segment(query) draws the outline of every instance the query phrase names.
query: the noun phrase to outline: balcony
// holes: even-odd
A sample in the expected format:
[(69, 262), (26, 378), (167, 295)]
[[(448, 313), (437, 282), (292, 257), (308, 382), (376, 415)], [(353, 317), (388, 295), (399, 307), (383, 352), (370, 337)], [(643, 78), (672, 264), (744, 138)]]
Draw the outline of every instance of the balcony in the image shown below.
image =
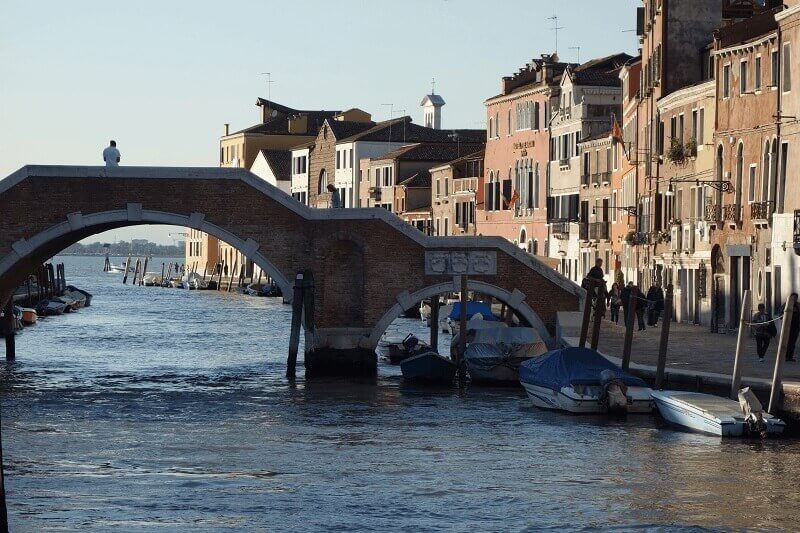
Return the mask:
[(605, 184), (609, 184), (611, 180), (611, 172), (604, 172), (600, 173), (596, 173), (592, 175), (591, 181), (594, 186), (598, 187)]
[(462, 178), (454, 179), (452, 183), (453, 187), (453, 194), (466, 193), (473, 193), (477, 190), (478, 184), (478, 178), (470, 177), (472, 178)]
[(570, 232), (570, 222), (566, 220), (559, 220), (551, 222), (551, 234), (557, 239), (568, 239)]
[(722, 220), (722, 206), (713, 204), (707, 204), (705, 207), (705, 220), (711, 222), (716, 222)]
[(590, 240), (608, 240), (610, 232), (610, 222), (595, 222), (589, 224), (589, 229), (588, 227), (589, 234), (588, 236)]
[(588, 241), (589, 239), (589, 225), (590, 224), (583, 222), (579, 224), (579, 239), (582, 241)]
[(741, 207), (736, 204), (724, 204), (722, 211), (722, 220), (732, 223), (736, 223), (741, 222)]
[(570, 167), (570, 159), (568, 158), (562, 158), (564, 159), (559, 159), (559, 167), (562, 169), (569, 169)]
[(770, 201), (763, 202), (755, 202), (750, 204), (751, 214), (751, 219), (755, 222), (764, 224), (768, 223), (769, 220), (774, 211), (774, 202)]

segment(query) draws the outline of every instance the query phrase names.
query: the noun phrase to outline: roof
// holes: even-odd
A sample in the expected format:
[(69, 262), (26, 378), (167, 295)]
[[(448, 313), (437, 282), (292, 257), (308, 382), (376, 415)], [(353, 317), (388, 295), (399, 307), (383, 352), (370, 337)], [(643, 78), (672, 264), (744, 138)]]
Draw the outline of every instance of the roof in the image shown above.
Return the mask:
[(291, 150), (260, 150), (260, 152), (265, 158), (277, 180), (282, 181), (287, 181), (291, 179)]
[(398, 181), (398, 185), (404, 186), (408, 188), (431, 188), (431, 175), (429, 171), (425, 170), (421, 170), (409, 176)]
[[(229, 135), (246, 134), (279, 135), (307, 135), (316, 136), (321, 126), (327, 118), (330, 118), (340, 113), (340, 111), (312, 110), (299, 110), (259, 97), (256, 102), (256, 106), (266, 106), (278, 112), (276, 116), (269, 117), (266, 122), (261, 123), (242, 129)], [(289, 119), (298, 116), (305, 116), (308, 118), (306, 131), (301, 133), (289, 133)]]
[(376, 160), (420, 161), (440, 162), (445, 162), (450, 161), (464, 153), (470, 153), (483, 147), (484, 143), (472, 143), (438, 142), (436, 143), (418, 143), (406, 145), (380, 156), (371, 159)]
[(350, 121), (328, 120), (327, 123), (332, 133), (337, 140), (342, 140), (353, 136), (363, 132), (375, 126), (375, 122), (362, 122)]
[(485, 141), (487, 131), (480, 129), (466, 129), (442, 130), (421, 126), (413, 123), (410, 117), (406, 116), (374, 124), (371, 128), (342, 139), (337, 134), (337, 139), (346, 142), (364, 141), (381, 142), (396, 142), (411, 143), (420, 142), (467, 143), (481, 143)]
[(600, 58), (594, 59), (584, 63), (574, 68), (569, 68), (567, 72), (574, 84), (578, 85), (601, 86), (618, 86), (622, 83), (619, 78), (619, 72), (622, 67), (634, 57), (625, 53), (619, 53)]
[(745, 43), (776, 31), (778, 27), (778, 23), (775, 18), (775, 14), (782, 10), (782, 6), (777, 8), (755, 15), (735, 23), (718, 29), (714, 32), (714, 36), (719, 42), (719, 48), (726, 48), (735, 45)]
[(445, 102), (441, 96), (435, 94), (425, 95), (420, 104), (423, 107), (427, 102), (435, 106), (441, 106), (445, 105)]

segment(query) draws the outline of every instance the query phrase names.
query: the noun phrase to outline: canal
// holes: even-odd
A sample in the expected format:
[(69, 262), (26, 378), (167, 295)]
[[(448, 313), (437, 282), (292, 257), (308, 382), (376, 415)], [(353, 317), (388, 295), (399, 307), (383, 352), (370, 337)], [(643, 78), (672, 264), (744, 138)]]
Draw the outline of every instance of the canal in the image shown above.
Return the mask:
[[(266, 527), (279, 530), (502, 530), (600, 528), (638, 530), (642, 528), (729, 528), (794, 529), (800, 512), (800, 443), (795, 441), (742, 442), (680, 432), (666, 427), (654, 415), (613, 419), (566, 415), (533, 409), (521, 390), (472, 388), (440, 391), (404, 386), (397, 368), (379, 363), (379, 378), (356, 383), (328, 380), (287, 384), (284, 375), (291, 309), (277, 300), (218, 293), (122, 286), (121, 275), (102, 273), (102, 258), (63, 257), (69, 281), (95, 294), (92, 306), (70, 315), (43, 320), (17, 338), (17, 361), (2, 368), (2, 431), (11, 531), (74, 530), (170, 531), (251, 530)], [(392, 329), (425, 333), (419, 322), (400, 318)]]

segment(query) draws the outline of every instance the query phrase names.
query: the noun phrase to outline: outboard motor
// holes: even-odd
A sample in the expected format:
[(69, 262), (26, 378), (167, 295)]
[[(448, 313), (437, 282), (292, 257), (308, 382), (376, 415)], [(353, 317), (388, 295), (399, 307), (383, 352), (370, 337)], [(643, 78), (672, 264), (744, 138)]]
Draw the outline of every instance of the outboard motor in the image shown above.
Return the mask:
[(738, 394), (739, 403), (745, 417), (745, 434), (762, 438), (766, 438), (767, 434), (767, 425), (763, 418), (763, 407), (760, 402), (750, 388), (751, 387), (747, 387), (740, 390)]
[(402, 344), (409, 353), (415, 349), (419, 343), (419, 339), (412, 334), (408, 334), (402, 342)]
[(600, 378), (602, 389), (599, 399), (599, 403), (606, 406), (609, 411), (627, 411), (627, 385), (617, 375), (613, 370), (607, 369), (600, 372)]

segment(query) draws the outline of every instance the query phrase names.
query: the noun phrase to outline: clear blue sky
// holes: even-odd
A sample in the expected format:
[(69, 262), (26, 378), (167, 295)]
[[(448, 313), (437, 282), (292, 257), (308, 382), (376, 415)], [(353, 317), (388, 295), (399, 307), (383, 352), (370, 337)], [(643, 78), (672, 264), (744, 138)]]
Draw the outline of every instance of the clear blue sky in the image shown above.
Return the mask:
[[(564, 0), (556, 3), (539, 0), (399, 0), (169, 1), (102, 2), (78, 1), (3, 2), (0, 22), (0, 176), (6, 176), (24, 164), (102, 164), (101, 151), (111, 137), (117, 140), (125, 165), (217, 165), (219, 137), (227, 121), (235, 131), (258, 121), (255, 98), (267, 95), (265, 72), (272, 72), (272, 99), (296, 108), (331, 109), (363, 108), (377, 120), (389, 118), (388, 102), (420, 122), (419, 102), (435, 76), (437, 92), (448, 102), (443, 111), (443, 127), (484, 127), (483, 100), (499, 91), (500, 77), (511, 74), (532, 58), (555, 49), (554, 15), (559, 16), (558, 51), (563, 60), (576, 61), (578, 45), (582, 61), (616, 52), (637, 53), (635, 29), (635, 10), (641, 0)], [(116, 229), (117, 238), (144, 237), (170, 244), (167, 227)]]

